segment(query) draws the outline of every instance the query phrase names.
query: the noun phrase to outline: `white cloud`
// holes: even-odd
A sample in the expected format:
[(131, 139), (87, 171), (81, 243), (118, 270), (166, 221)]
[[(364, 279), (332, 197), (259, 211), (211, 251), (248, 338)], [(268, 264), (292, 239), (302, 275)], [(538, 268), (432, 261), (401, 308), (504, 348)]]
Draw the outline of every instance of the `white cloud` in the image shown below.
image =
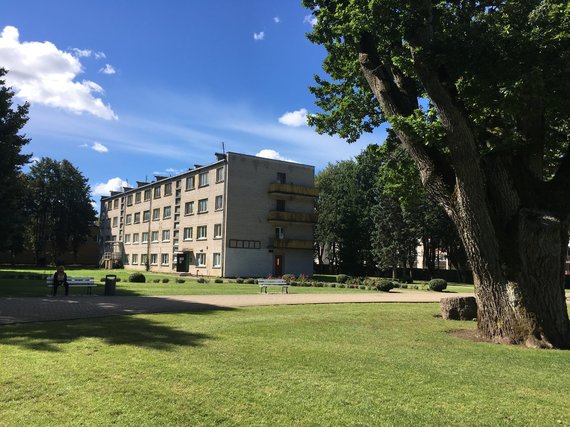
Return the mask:
[(31, 102), (64, 109), (78, 114), (87, 113), (105, 119), (118, 119), (109, 105), (105, 105), (101, 98), (94, 97), (94, 93), (102, 93), (103, 89), (96, 83), (86, 80), (79, 82), (74, 79), (84, 70), (77, 56), (60, 50), (52, 42), (20, 42), (18, 29), (12, 26), (6, 26), (0, 35), (0, 64), (9, 71), (5, 78), (7, 85), (12, 87), (19, 98)]
[(274, 150), (270, 149), (263, 149), (256, 154), (254, 156), (259, 157), (271, 159), (285, 161), (297, 163), (296, 161), (286, 158), (280, 155), (280, 153)]
[(105, 64), (105, 67), (102, 68), (98, 71), (101, 73), (107, 74), (109, 75), (116, 74), (116, 71), (113, 66), (109, 64)]
[(128, 187), (128, 184), (129, 183), (118, 177), (109, 179), (106, 183), (97, 183), (92, 191), (93, 196), (108, 196), (111, 191), (122, 191), (122, 187)]
[(317, 24), (317, 17), (311, 14), (312, 15), (306, 15), (304, 18), (303, 22), (306, 23), (311, 24), (309, 25), (313, 26)]
[(254, 40), (259, 41), (264, 40), (265, 36), (265, 33), (262, 31), (258, 33), (254, 33), (253, 36)]
[(73, 48), (71, 50), (75, 55), (75, 56), (79, 58), (84, 57), (89, 57), (92, 55), (92, 51), (87, 49), (83, 49)]
[(105, 153), (109, 151), (107, 147), (102, 144), (98, 142), (94, 142), (92, 146), (91, 147), (93, 150), (101, 153)]
[(307, 116), (308, 112), (304, 107), (299, 110), (295, 111), (286, 113), (277, 120), (281, 123), (287, 126), (298, 127), (307, 125)]
[(153, 175), (164, 176), (173, 176), (178, 175), (186, 171), (188, 169), (182, 169), (168, 168), (163, 171), (155, 171), (154, 170)]
[(276, 16), (276, 17), (273, 18), (273, 19), (275, 23), (280, 23), (280, 18)]
[(94, 55), (95, 59), (100, 60), (100, 59), (104, 59), (106, 58), (106, 54), (103, 52), (95, 52)]

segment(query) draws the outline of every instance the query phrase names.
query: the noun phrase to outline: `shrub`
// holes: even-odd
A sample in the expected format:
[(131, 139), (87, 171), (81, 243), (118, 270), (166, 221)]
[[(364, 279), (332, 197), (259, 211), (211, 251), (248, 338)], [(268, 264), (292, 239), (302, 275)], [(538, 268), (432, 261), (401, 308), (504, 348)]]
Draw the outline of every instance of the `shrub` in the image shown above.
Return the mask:
[(349, 278), (349, 276), (344, 274), (339, 274), (336, 279), (337, 283), (341, 283), (343, 284), (347, 282)]
[(160, 283), (160, 279), (153, 279), (152, 282), (155, 283)]
[(308, 278), (305, 274), (301, 273), (297, 279), (300, 283), (304, 282), (308, 280)]
[(415, 289), (415, 290), (419, 289), (418, 285), (412, 284), (413, 285), (409, 285), (410, 290), (411, 289)]
[(337, 286), (337, 288), (345, 288), (346, 286), (347, 285), (343, 283), (339, 283)]
[(331, 283), (328, 283), (329, 287), (334, 288), (336, 288), (337, 284), (333, 282), (329, 282)]
[(363, 284), (357, 286), (359, 286), (359, 289), (364, 290), (366, 290), (367, 286)]
[(176, 279), (176, 283), (182, 284), (186, 282), (184, 279), (178, 278)]
[(282, 279), (289, 283), (295, 280), (296, 280), (296, 278), (294, 274), (284, 274), (282, 277)]
[[(105, 282), (106, 278), (105, 280), (105, 277), (101, 277), (100, 280), (101, 282)], [(131, 281), (129, 276), (129, 281), (132, 282), (132, 279)]]
[(209, 283), (208, 279), (207, 279), (203, 277), (199, 277), (198, 279), (197, 277), (197, 283), (201, 283), (201, 284), (205, 283)]
[(299, 286), (301, 285), (297, 282), (295, 281), (291, 281), (293, 282), (290, 282), (290, 286)]
[(213, 281), (216, 283), (223, 283), (223, 279), (219, 278), (217, 278)]
[(433, 279), (428, 282), (428, 286), (430, 290), (438, 292), (440, 292), (447, 288), (447, 284), (446, 280), (442, 279)]
[(401, 288), (403, 289), (407, 289), (408, 288), (408, 284), (404, 283), (405, 284), (401, 284)]
[(168, 278), (163, 278), (162, 281), (162, 283), (169, 283), (170, 279)]
[(119, 282), (121, 282), (121, 278), (117, 277), (116, 280), (117, 284)]
[(237, 281), (235, 282), (240, 284), (244, 283), (244, 279), (242, 278), (238, 278), (235, 280)]
[(399, 282), (391, 282), (393, 283), (393, 287), (396, 288), (401, 288), (403, 284), (402, 284)]
[[(139, 272), (136, 272), (129, 275), (128, 281), (132, 283), (145, 283), (146, 281), (145, 275)], [(102, 278), (101, 277), (101, 281), (103, 281), (106, 279)]]
[(321, 282), (314, 282), (314, 286), (315, 286), (320, 288), (325, 287), (325, 283)]
[(385, 292), (388, 292), (395, 287), (392, 281), (388, 280), (380, 280), (377, 284), (376, 286), (377, 290)]
[(249, 278), (245, 280), (245, 283), (248, 284), (255, 284), (256, 282), (256, 280), (251, 278)]

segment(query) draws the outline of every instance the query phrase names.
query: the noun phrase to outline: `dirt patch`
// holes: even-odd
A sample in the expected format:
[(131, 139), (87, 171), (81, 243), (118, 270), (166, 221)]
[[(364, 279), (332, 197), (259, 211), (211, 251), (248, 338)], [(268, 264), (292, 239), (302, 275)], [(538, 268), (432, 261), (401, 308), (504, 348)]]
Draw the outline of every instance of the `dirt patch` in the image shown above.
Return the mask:
[(492, 343), (492, 341), (484, 338), (479, 335), (477, 329), (462, 329), (458, 330), (454, 330), (448, 331), (448, 334), (455, 337), (475, 342), (481, 342)]

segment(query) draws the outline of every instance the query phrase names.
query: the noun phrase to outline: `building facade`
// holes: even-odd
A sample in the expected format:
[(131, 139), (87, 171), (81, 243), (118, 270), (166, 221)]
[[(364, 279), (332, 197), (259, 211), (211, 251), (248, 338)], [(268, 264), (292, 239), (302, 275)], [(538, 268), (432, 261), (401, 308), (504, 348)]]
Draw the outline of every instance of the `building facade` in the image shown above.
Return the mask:
[(101, 199), (101, 220), (102, 264), (108, 266), (119, 263), (130, 269), (186, 273), (197, 275), (232, 277), (257, 277), (280, 276), (286, 273), (311, 275), (313, 267), (313, 250), (314, 202), (317, 192), (314, 186), (314, 167), (305, 165), (234, 153), (216, 154), (216, 162), (205, 166), (200, 165), (174, 177), (155, 176), (155, 182), (137, 182), (137, 188), (128, 187)]

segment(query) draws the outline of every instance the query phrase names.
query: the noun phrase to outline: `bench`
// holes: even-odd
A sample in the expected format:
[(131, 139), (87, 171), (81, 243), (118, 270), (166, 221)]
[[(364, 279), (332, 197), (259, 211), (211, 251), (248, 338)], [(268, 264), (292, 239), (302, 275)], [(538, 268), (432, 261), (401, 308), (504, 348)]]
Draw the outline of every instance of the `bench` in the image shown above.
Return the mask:
[(268, 293), (267, 289), (268, 289), (269, 286), (280, 286), (281, 288), (282, 293), (288, 293), (288, 289), (290, 285), (285, 280), (279, 279), (258, 279), (257, 281), (260, 288), (260, 293), (264, 293), (262, 292)]
[[(91, 289), (97, 286), (95, 282), (93, 277), (68, 277), (67, 280), (70, 288), (76, 287), (87, 288), (87, 294), (91, 295)], [(53, 288), (53, 277), (51, 276), (46, 278), (46, 284), (48, 288)]]

